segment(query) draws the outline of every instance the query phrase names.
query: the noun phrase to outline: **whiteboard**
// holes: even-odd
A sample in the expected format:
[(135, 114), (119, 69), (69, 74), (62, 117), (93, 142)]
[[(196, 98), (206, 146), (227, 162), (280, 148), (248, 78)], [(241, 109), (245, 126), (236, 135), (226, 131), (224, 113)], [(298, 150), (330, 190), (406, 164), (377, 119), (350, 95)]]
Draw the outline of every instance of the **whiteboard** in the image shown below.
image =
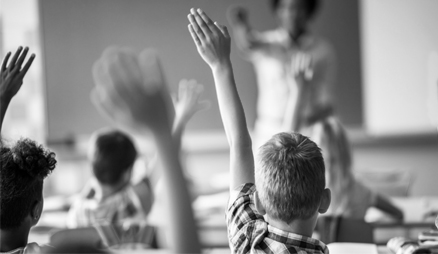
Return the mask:
[[(49, 142), (63, 142), (67, 139), (75, 139), (79, 136), (87, 136), (95, 130), (110, 124), (100, 116), (90, 101), (89, 94), (94, 84), (91, 75), (91, 67), (106, 47), (114, 45), (131, 47), (139, 51), (147, 47), (155, 47), (159, 52), (170, 90), (175, 92), (179, 80), (185, 78), (193, 78), (205, 85), (204, 98), (212, 101), (212, 106), (210, 110), (198, 113), (189, 123), (187, 128), (189, 132), (202, 133), (223, 132), (211, 71), (199, 56), (187, 30), (187, 14), (191, 7), (201, 7), (217, 22), (228, 25), (226, 19), (226, 9), (233, 4), (243, 5), (248, 9), (250, 22), (254, 28), (261, 31), (276, 28), (276, 22), (267, 0), (123, 0), (40, 0), (39, 5), (42, 36), (46, 91), (48, 138)], [(338, 0), (330, 3), (324, 1), (313, 25), (313, 32), (324, 37), (333, 44), (338, 56), (339, 84), (336, 88), (338, 111), (344, 123), (358, 125), (362, 124), (361, 86), (360, 69), (358, 1)], [(233, 41), (231, 55), (236, 81), (245, 111), (249, 128), (252, 128), (256, 115), (257, 86), (253, 68), (250, 63), (241, 58)]]
[(400, 135), (436, 133), (438, 110), (438, 17), (438, 0), (361, 0), (361, 29), (362, 45), (364, 110), (365, 124), (368, 133), (376, 135)]

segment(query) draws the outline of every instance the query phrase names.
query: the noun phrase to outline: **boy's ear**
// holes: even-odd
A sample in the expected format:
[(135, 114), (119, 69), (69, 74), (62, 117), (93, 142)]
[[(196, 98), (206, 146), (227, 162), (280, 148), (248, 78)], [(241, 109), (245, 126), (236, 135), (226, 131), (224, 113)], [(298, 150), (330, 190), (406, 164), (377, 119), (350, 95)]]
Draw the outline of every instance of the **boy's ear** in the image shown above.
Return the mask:
[(33, 222), (33, 225), (37, 224), (41, 216), (43, 208), (43, 200), (38, 200), (40, 201), (35, 201), (32, 206), (32, 208), (30, 214), (31, 218)]
[(258, 193), (256, 190), (253, 194), (254, 196), (254, 200), (255, 206), (257, 210), (262, 216), (266, 214), (266, 211), (264, 207), (261, 203), (259, 198)]
[(322, 195), (319, 208), (318, 211), (321, 214), (325, 213), (328, 209), (330, 205), (331, 201), (331, 193), (330, 189), (326, 188), (323, 192)]

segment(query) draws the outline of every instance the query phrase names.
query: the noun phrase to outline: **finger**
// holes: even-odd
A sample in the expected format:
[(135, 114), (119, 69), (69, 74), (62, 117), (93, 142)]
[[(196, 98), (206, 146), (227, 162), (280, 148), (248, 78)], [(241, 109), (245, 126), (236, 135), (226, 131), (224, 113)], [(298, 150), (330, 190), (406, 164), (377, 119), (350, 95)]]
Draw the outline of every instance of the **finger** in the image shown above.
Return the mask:
[[(17, 78), (16, 75), (17, 74), (19, 70), (18, 68), (14, 68), (9, 74), (8, 76), (7, 74), (7, 77), (5, 81), (5, 83), (10, 83), (12, 80)], [(16, 86), (18, 87), (14, 89), (17, 91), (21, 88), (22, 82), (14, 82), (15, 86)]]
[(198, 96), (199, 98), (199, 93), (197, 91), (198, 84), (197, 84), (196, 80), (191, 79), (188, 83), (186, 91), (186, 96), (191, 100), (197, 101)]
[(198, 8), (197, 11), (198, 15), (200, 16), (211, 32), (216, 33), (219, 31), (217, 27), (213, 22), (203, 10)]
[(15, 67), (9, 74), (7, 77), (8, 77), (7, 80), (10, 79), (16, 78), (15, 77), (15, 75), (19, 72), (19, 68)]
[(209, 28), (207, 24), (197, 12), (192, 9), (191, 11), (194, 18), (196, 22), (202, 31), (202, 32), (205, 36), (209, 36), (213, 33), (212, 32)]
[(12, 59), (11, 60), (10, 64), (9, 64), (8, 69), (9, 71), (13, 71), (11, 70), (14, 69), (15, 65), (15, 63), (22, 50), (22, 47), (20, 46), (15, 53)]
[(219, 25), (216, 21), (214, 24), (226, 38), (230, 38), (230, 37), (227, 27), (223, 25)]
[(8, 52), (5, 57), (2, 64), (1, 68), (1, 72), (4, 72), (6, 69), (7, 63), (11, 54), (11, 52)]
[(180, 99), (184, 96), (185, 92), (187, 89), (187, 85), (188, 81), (185, 79), (184, 79), (180, 81), (178, 89), (178, 98)]
[(201, 42), (205, 36), (202, 30), (199, 26), (196, 20), (194, 15), (193, 14), (189, 14), (188, 17), (190, 23), (193, 29), (193, 30), (198, 38), (199, 38)]
[(27, 55), (29, 48), (27, 47), (25, 47), (22, 53), (18, 59), (17, 64), (16, 62), (16, 67), (17, 65), (20, 70), (21, 68), (21, 66), (25, 59)]
[(195, 43), (196, 46), (199, 47), (202, 45), (202, 44), (195, 31), (191, 23), (190, 25), (189, 23), (188, 28), (192, 38)]
[(28, 60), (20, 73), (20, 75), (24, 77), (32, 64), (36, 56), (34, 55), (36, 54), (32, 54)]

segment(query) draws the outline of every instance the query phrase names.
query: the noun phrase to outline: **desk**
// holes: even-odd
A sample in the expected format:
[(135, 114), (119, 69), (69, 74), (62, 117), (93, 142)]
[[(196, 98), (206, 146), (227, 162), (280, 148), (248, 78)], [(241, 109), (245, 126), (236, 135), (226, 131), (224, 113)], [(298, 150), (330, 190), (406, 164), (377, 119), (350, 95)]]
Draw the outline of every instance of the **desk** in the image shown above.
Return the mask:
[[(391, 238), (395, 236), (403, 236), (416, 239), (419, 232), (429, 229), (433, 226), (435, 217), (424, 217), (424, 214), (433, 210), (438, 211), (438, 197), (399, 197), (391, 199), (395, 204), (402, 209), (405, 215), (405, 219), (402, 223), (393, 220), (383, 213), (376, 209), (372, 208), (367, 212), (366, 221), (373, 224), (375, 228), (374, 235), (375, 242), (379, 244), (385, 244)], [(228, 243), (224, 211), (228, 200), (228, 192), (217, 193), (219, 194), (201, 196), (196, 199), (193, 206), (199, 225), (199, 234), (201, 242), (204, 246), (215, 248), (227, 247)], [(66, 211), (49, 212), (45, 211), (37, 227), (33, 228), (29, 237), (29, 241), (34, 241), (42, 244), (49, 242), (50, 230), (65, 227)]]
[(367, 222), (372, 224), (374, 228), (374, 242), (378, 244), (386, 244), (388, 240), (395, 236), (402, 236), (413, 239), (417, 239), (419, 233), (423, 231), (427, 231), (435, 227), (435, 216), (431, 211), (438, 211), (438, 197), (393, 197), (389, 199), (404, 212), (404, 221), (397, 221), (375, 208), (370, 208), (367, 212), (365, 219)]
[(372, 223), (377, 226), (382, 227), (402, 226), (407, 228), (424, 227), (428, 227), (434, 225), (436, 215), (433, 215), (432, 211), (438, 212), (438, 197), (393, 197), (389, 199), (398, 207), (403, 211), (404, 215), (404, 222), (399, 222), (395, 221), (377, 209), (371, 207), (367, 212), (365, 219), (367, 222)]
[[(365, 220), (374, 226), (374, 242), (378, 244), (385, 245), (388, 240), (395, 236), (403, 236), (414, 239), (418, 238), (418, 233), (434, 227), (435, 216), (426, 217), (426, 214), (432, 211), (438, 211), (438, 197), (391, 197), (391, 201), (403, 211), (404, 215), (404, 221), (400, 222), (393, 219), (386, 214), (375, 208), (370, 208), (367, 212)], [(214, 238), (214, 241), (208, 243), (215, 247), (226, 246), (227, 242), (226, 233), (226, 225), (224, 216), (224, 212), (228, 199), (228, 192), (211, 195), (199, 196), (194, 203), (194, 209), (200, 219), (200, 229), (207, 233), (211, 232), (215, 232), (219, 237)], [(219, 232), (223, 232), (221, 236)]]

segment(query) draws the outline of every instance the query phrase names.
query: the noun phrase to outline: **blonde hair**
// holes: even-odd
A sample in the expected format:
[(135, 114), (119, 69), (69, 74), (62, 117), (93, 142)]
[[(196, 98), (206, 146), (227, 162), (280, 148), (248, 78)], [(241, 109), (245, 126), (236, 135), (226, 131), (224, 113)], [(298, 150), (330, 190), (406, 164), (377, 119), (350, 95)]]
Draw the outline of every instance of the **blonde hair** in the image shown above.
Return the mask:
[(313, 132), (312, 137), (317, 137), (315, 140), (322, 150), (326, 169), (326, 175), (327, 187), (331, 190), (332, 194), (331, 210), (336, 211), (342, 208), (344, 198), (348, 193), (354, 181), (354, 176), (352, 170), (352, 156), (351, 147), (345, 130), (339, 121), (334, 117), (328, 117), (316, 123)]
[(258, 163), (255, 174), (257, 190), (261, 203), (270, 217), (289, 223), (296, 219), (307, 219), (314, 215), (318, 208), (325, 185), (325, 171), (323, 158), (319, 147), (307, 137), (297, 133), (287, 133), (283, 132), (275, 135), (259, 149)]

